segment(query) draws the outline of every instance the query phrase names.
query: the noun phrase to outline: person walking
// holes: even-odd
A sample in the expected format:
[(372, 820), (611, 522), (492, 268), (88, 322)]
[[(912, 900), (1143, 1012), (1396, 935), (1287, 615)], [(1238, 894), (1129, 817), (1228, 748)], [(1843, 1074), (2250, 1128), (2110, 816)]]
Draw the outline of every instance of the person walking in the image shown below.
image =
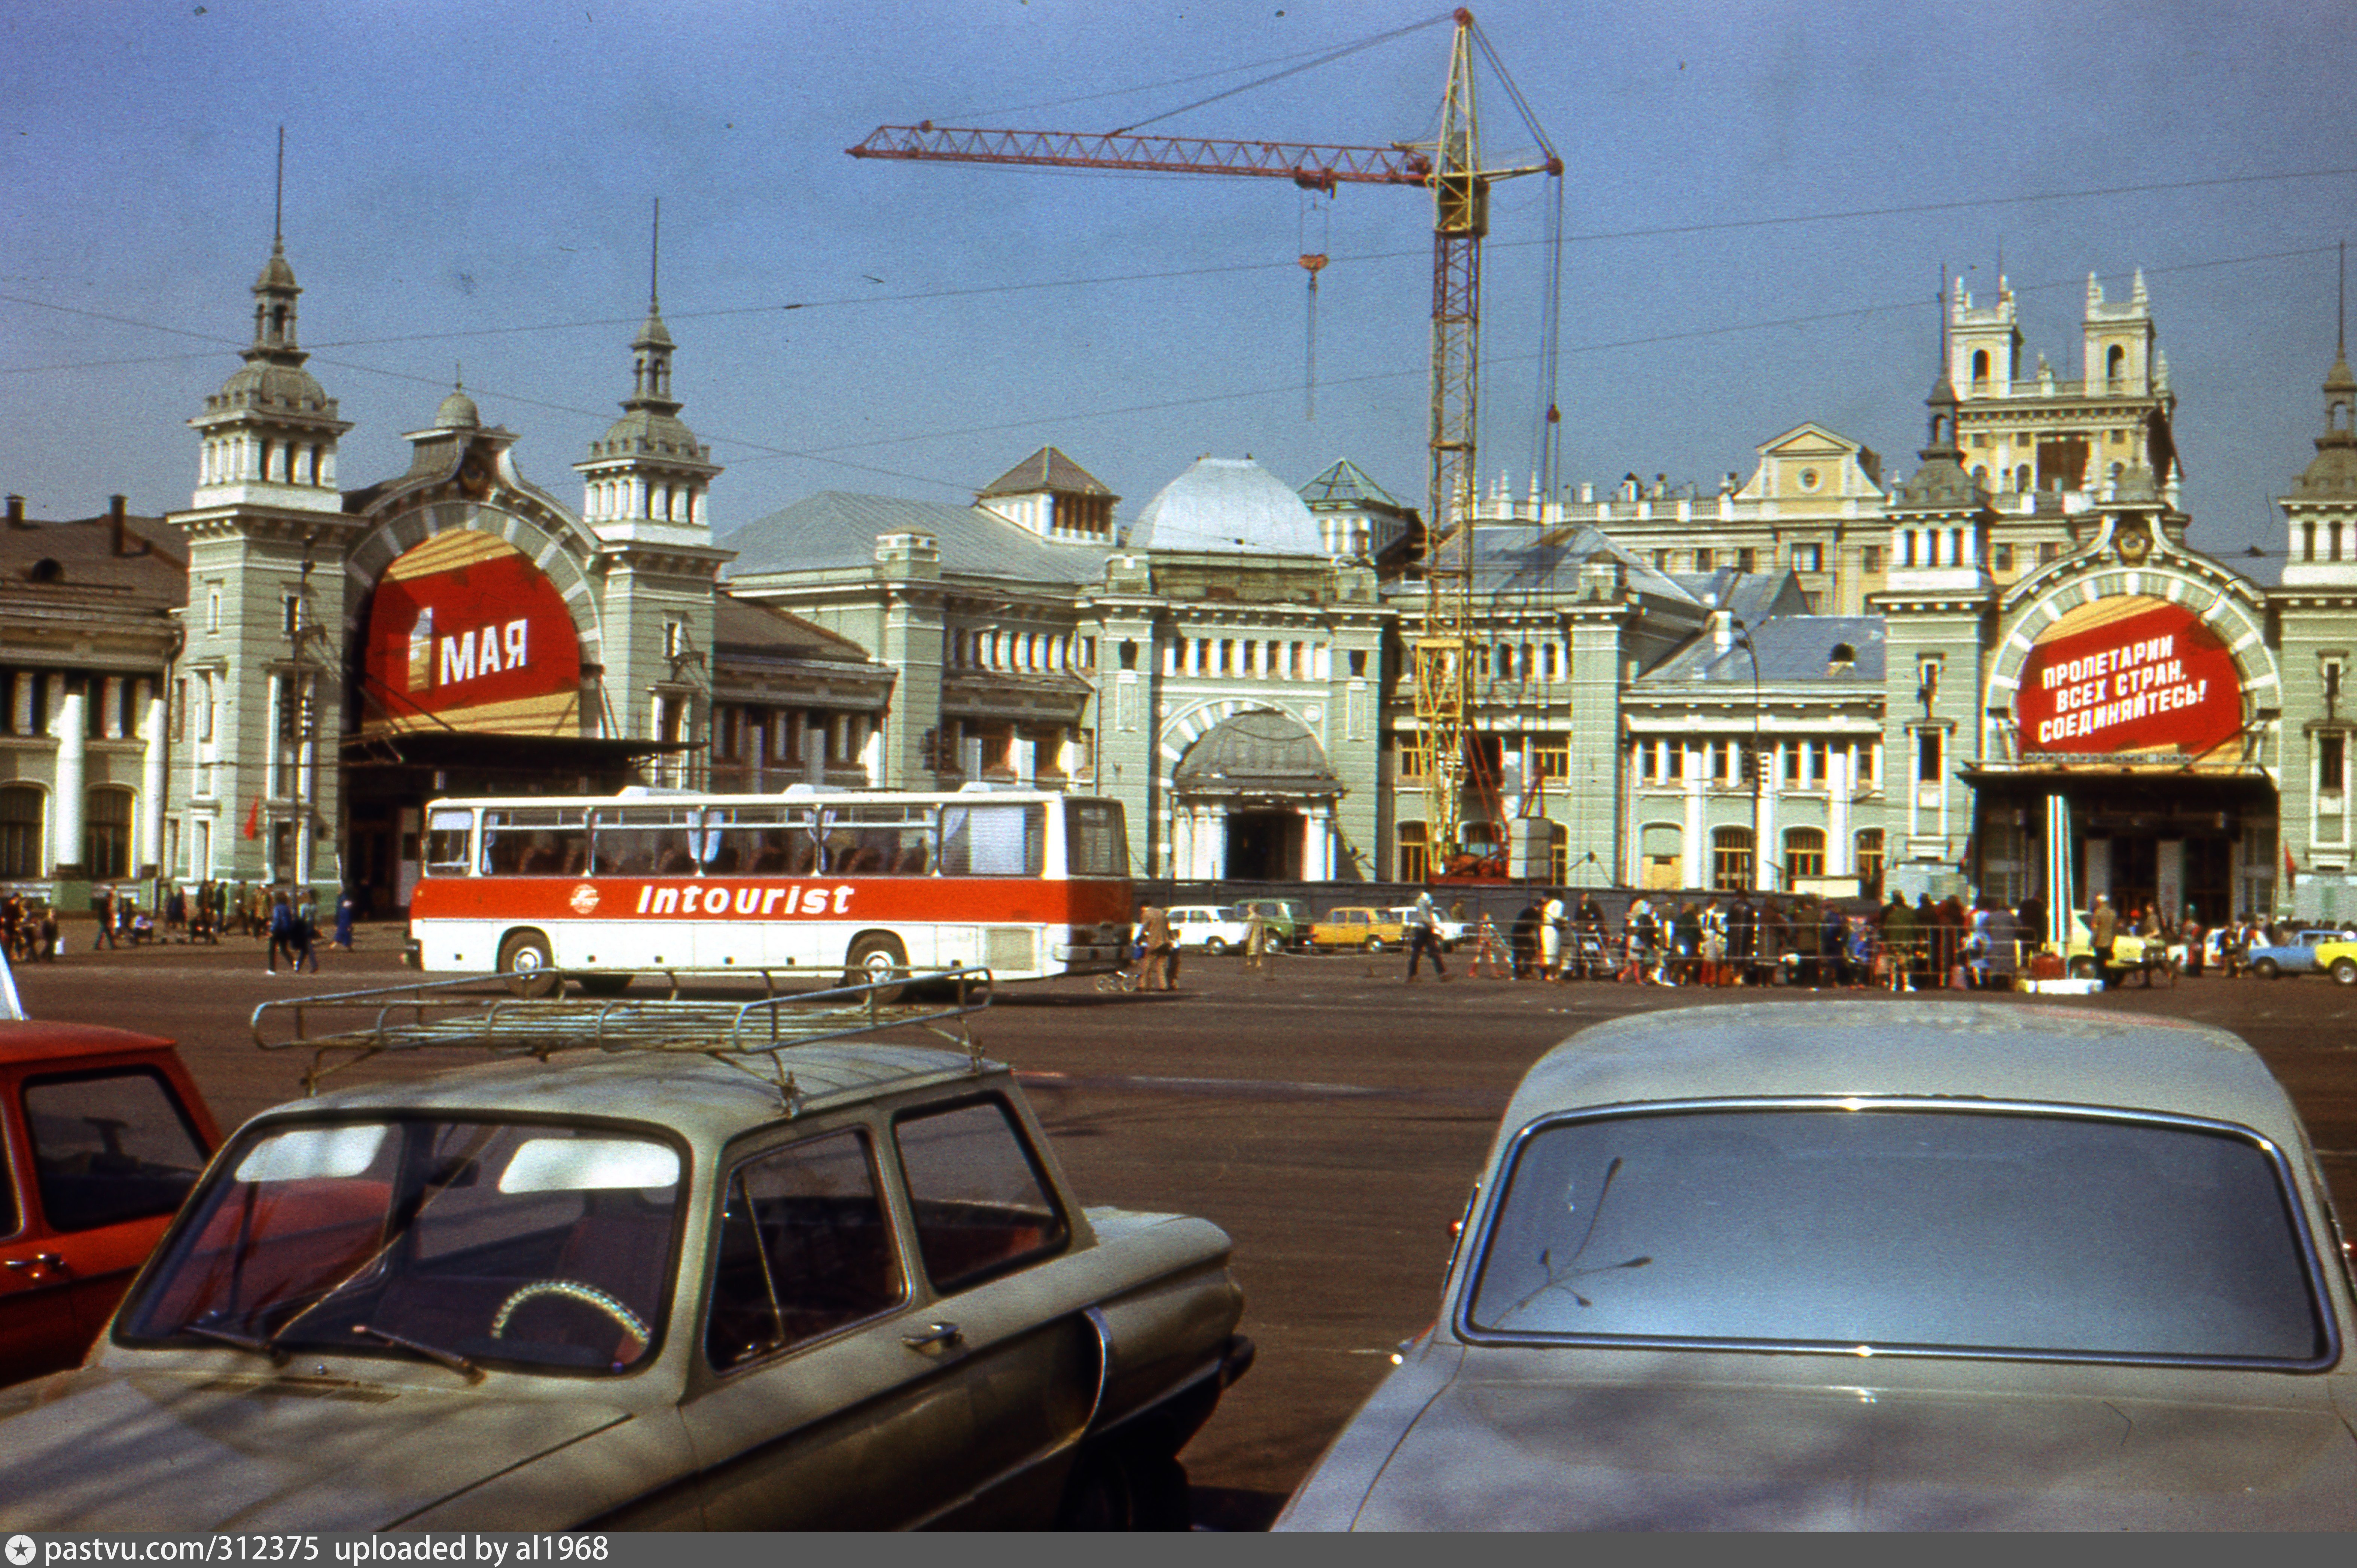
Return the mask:
[(1512, 976), (1517, 981), (1526, 978), (1538, 963), (1539, 943), (1538, 930), (1543, 916), (1542, 904), (1534, 897), (1528, 901), (1513, 920), (1509, 933)]
[(1265, 980), (1274, 979), (1270, 961), (1267, 920), (1265, 912), (1257, 906), (1248, 908), (1244, 940), (1245, 955), (1243, 967), (1247, 972), (1260, 972)]
[(1168, 912), (1160, 907), (1147, 906), (1140, 911), (1140, 923), (1146, 948), (1145, 968), (1139, 989), (1143, 991), (1175, 991), (1178, 957)]
[(315, 973), (319, 967), (316, 948), (316, 899), (307, 897), (296, 907), (292, 930), (293, 943), (292, 952), (295, 972), (300, 974), (307, 966)]
[(98, 927), (92, 946), (92, 951), (102, 946), (112, 949), (116, 948), (117, 896), (115, 888), (110, 886), (93, 890), (91, 898), (91, 909)]
[(353, 927), (356, 910), (355, 901), (350, 888), (340, 892), (337, 907), (334, 942), (337, 947), (348, 952), (354, 950)]
[(1421, 892), (1405, 917), (1405, 927), (1408, 963), (1405, 983), (1412, 983), (1417, 980), (1420, 959), (1428, 952), (1437, 978), (1444, 983), (1449, 979), (1443, 962), (1437, 927), (1438, 916), (1429, 891)]
[(289, 896), (282, 889), (274, 895), (267, 928), (269, 944), (265, 970), (269, 973), (276, 973), (279, 957), (284, 953), (292, 962), (295, 913)]
[(2107, 895), (2098, 894), (2088, 918), (2091, 945), (2099, 977), (2108, 985), (2110, 980), (2109, 972), (2115, 941), (2119, 931), (2119, 918)]
[(1512, 969), (1493, 918), (1485, 908), (1479, 915), (1474, 936), (1475, 949), (1467, 971), (1470, 976), (1494, 979), (1512, 977)]
[(1910, 970), (1915, 945), (1916, 916), (1901, 891), (1894, 891), (1883, 915), (1881, 936), (1891, 990), (1897, 993), (1910, 990)]

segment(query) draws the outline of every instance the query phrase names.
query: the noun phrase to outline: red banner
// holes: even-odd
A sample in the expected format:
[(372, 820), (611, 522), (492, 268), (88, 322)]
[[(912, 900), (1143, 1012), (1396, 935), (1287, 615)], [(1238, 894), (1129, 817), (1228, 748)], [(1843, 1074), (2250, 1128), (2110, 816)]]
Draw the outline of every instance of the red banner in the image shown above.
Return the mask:
[(2041, 637), (2024, 663), (2017, 703), (2020, 750), (2026, 755), (2206, 754), (2237, 736), (2244, 724), (2240, 674), (2223, 639), (2188, 608), (2156, 597), (2126, 596), (2095, 601), (2067, 615)]
[(489, 533), (454, 529), (414, 548), (389, 564), (374, 593), (367, 624), (364, 701), (371, 727), (395, 733), (446, 728), (479, 733), (576, 736), (581, 673), (577, 638), (568, 608), (553, 584), (520, 552)]

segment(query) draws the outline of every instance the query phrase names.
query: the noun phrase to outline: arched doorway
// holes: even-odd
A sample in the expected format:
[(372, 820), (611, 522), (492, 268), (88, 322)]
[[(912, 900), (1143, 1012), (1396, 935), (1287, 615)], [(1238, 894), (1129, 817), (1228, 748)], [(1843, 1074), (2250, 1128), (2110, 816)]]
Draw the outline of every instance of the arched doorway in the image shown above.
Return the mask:
[(1298, 720), (1275, 710), (1249, 710), (1232, 714), (1198, 738), (1182, 755), (1172, 775), (1172, 875), (1187, 879), (1255, 881), (1324, 880), (1331, 875), (1332, 804), (1345, 791), (1317, 737)]

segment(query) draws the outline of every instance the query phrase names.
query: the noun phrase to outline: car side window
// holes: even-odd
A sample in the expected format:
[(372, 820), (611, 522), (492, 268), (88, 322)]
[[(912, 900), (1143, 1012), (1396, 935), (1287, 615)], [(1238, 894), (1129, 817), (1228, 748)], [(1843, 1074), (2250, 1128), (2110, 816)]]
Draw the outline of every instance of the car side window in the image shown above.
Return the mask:
[(133, 1069), (30, 1080), (24, 1090), (24, 1107), (33, 1151), (39, 1201), (50, 1227), (60, 1232), (80, 1231), (175, 1212), (192, 1187), (205, 1162), (204, 1153), (174, 1093), (154, 1069)]
[(884, 1310), (905, 1299), (906, 1288), (865, 1133), (848, 1132), (817, 1138), (747, 1160), (728, 1176), (717, 1263), (707, 1312), (705, 1350), (713, 1368), (723, 1371), (829, 1333)]
[(1028, 1261), (1061, 1251), (1071, 1232), (1018, 1128), (1002, 1101), (994, 1098), (942, 1111), (916, 1112), (900, 1118), (895, 1129), (924, 1266), (936, 1289), (945, 1294), (971, 1286)]

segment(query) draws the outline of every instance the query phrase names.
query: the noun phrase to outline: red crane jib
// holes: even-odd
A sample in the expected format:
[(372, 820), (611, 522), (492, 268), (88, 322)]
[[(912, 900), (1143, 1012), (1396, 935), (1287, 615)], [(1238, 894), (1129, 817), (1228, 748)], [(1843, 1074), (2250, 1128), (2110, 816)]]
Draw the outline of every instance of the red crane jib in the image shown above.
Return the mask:
[(1410, 148), (1027, 131), (942, 128), (927, 124), (915, 126), (883, 126), (848, 152), (852, 156), (1019, 165), (1121, 168), (1185, 173), (1244, 175), (1289, 178), (1305, 188), (1329, 190), (1340, 182), (1422, 186), (1431, 174), (1428, 155)]

